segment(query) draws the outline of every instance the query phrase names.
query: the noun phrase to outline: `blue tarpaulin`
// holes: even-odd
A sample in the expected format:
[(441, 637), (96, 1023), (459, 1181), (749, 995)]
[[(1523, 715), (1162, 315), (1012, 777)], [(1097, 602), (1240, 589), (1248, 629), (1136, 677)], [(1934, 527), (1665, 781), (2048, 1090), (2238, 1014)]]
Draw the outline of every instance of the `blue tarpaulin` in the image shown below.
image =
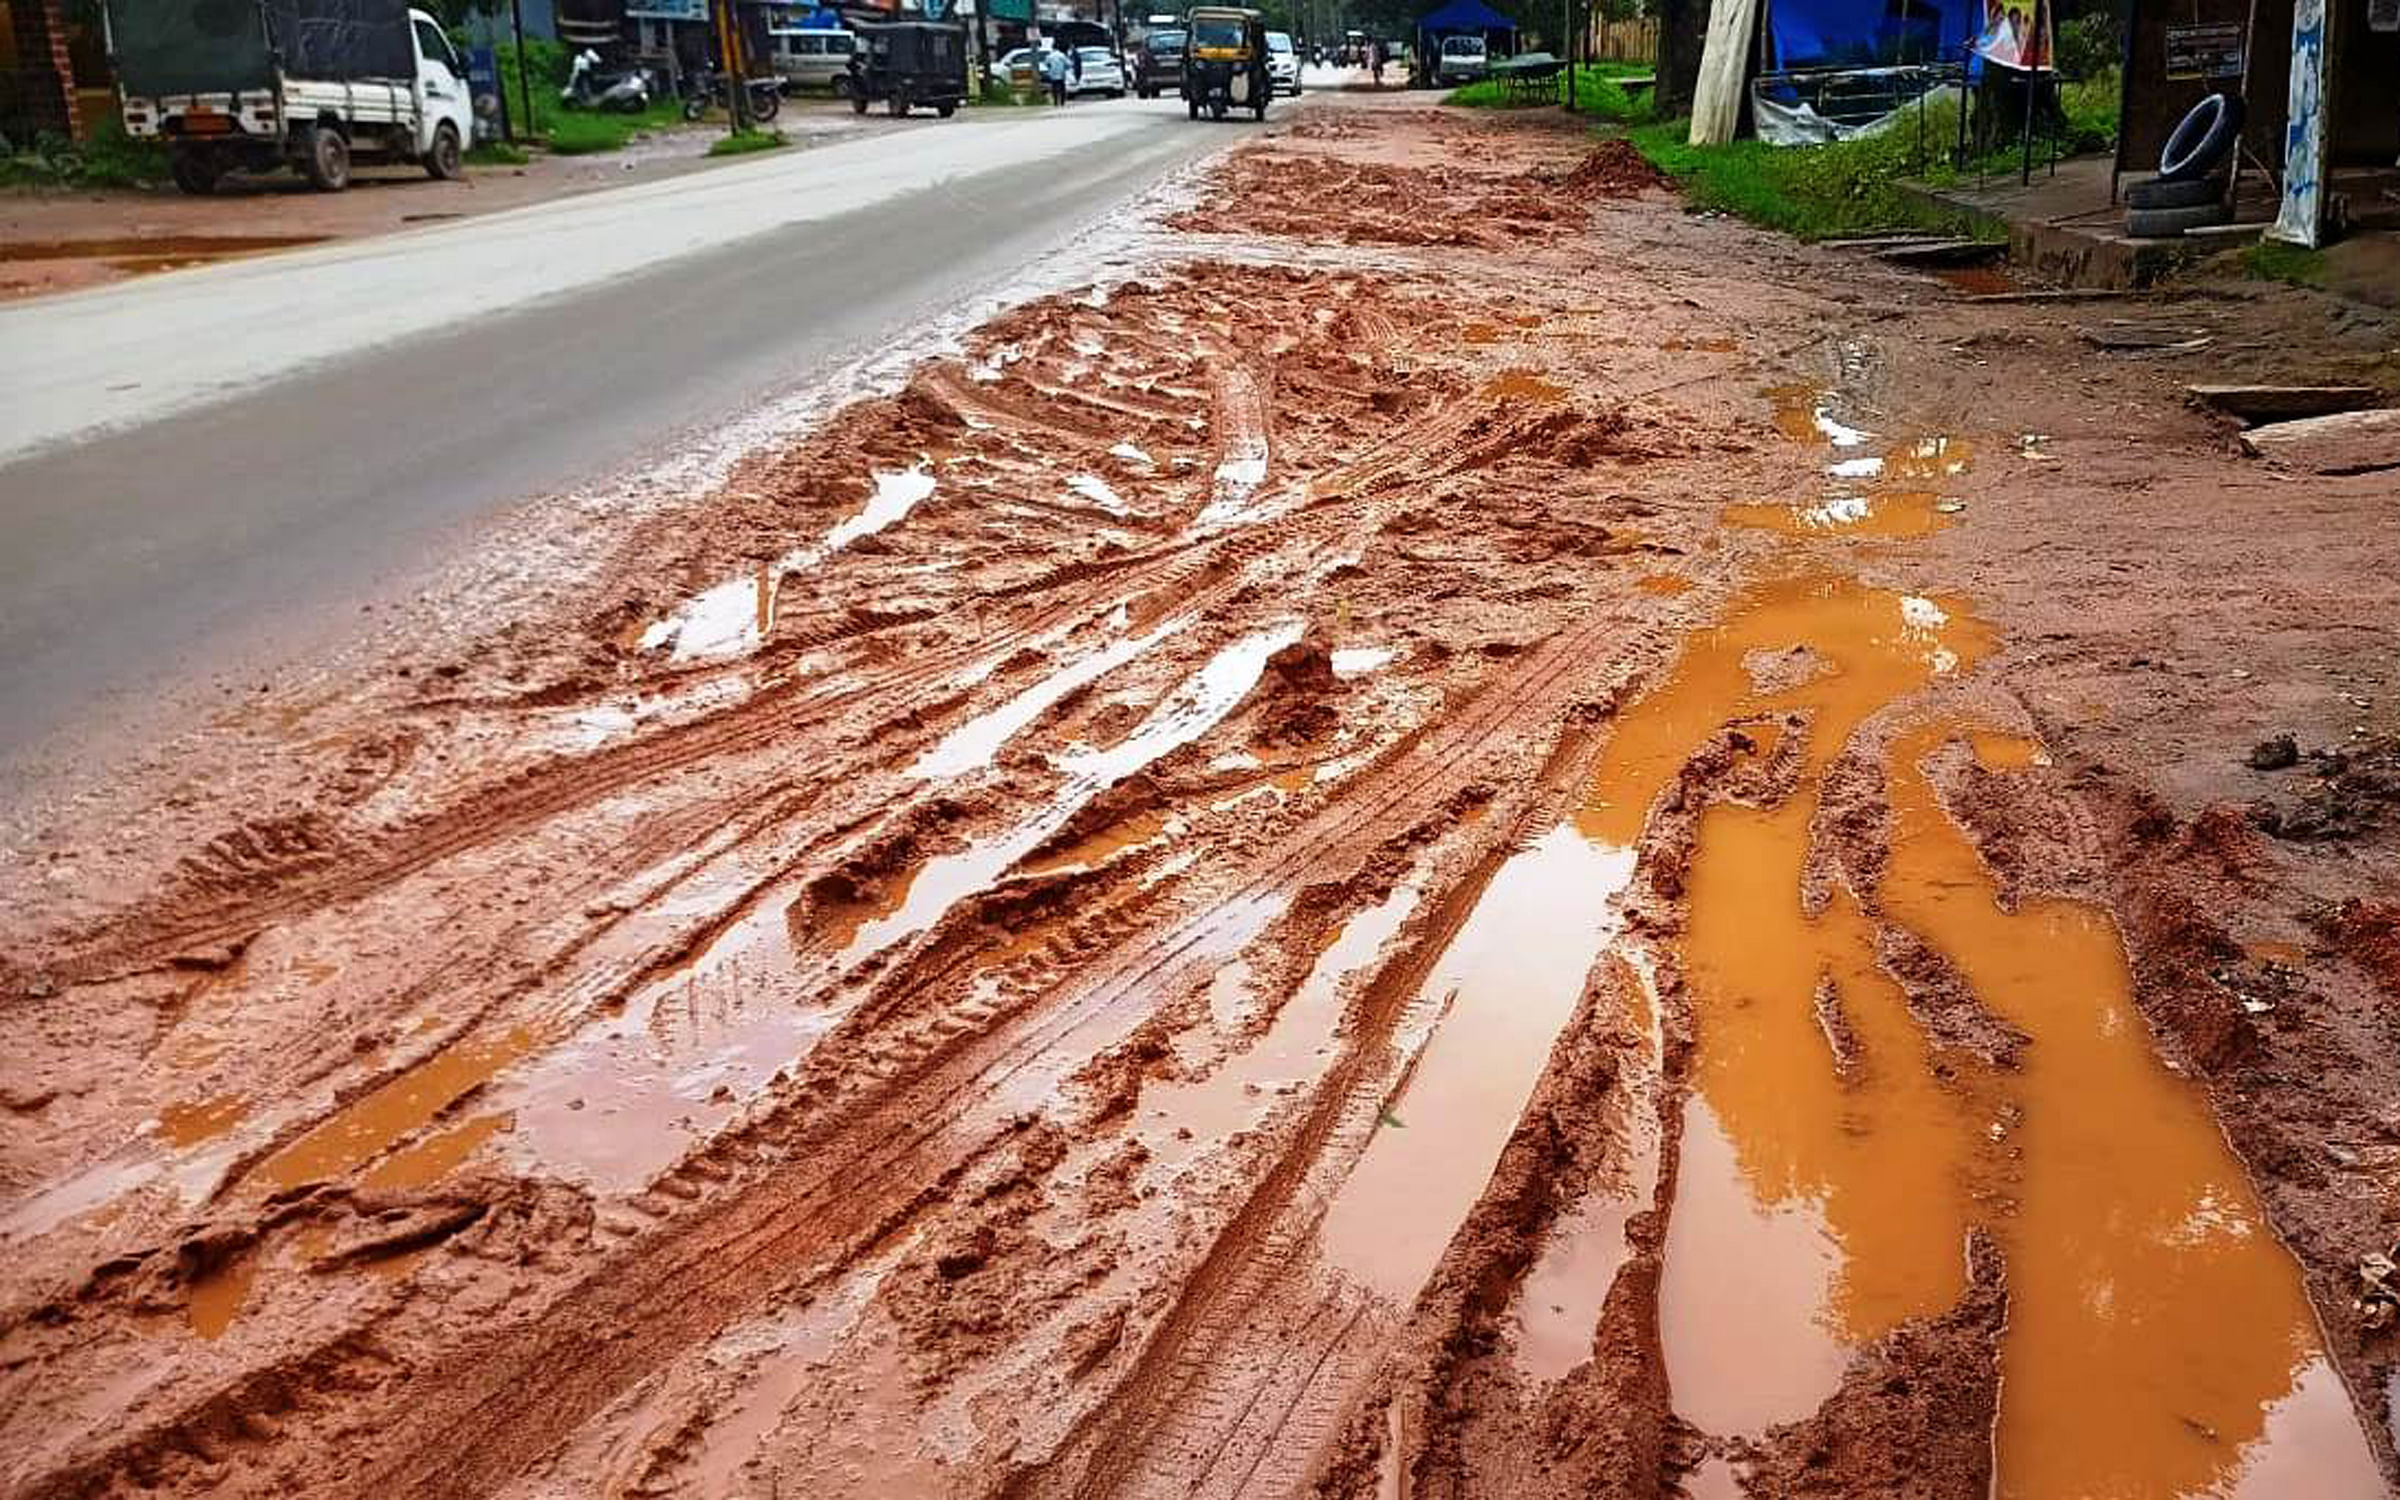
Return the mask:
[[(1866, 68), (1961, 59), (1964, 47), (1980, 30), (1981, 0), (1767, 0), (1764, 70), (1771, 73), (1816, 68)], [(1479, 0), (1454, 0), (1454, 4), (1477, 4)]]
[(1455, 33), (1516, 32), (1516, 23), (1480, 0), (1449, 0), (1445, 4), (1421, 18), (1417, 24), (1419, 32), (1436, 34)]

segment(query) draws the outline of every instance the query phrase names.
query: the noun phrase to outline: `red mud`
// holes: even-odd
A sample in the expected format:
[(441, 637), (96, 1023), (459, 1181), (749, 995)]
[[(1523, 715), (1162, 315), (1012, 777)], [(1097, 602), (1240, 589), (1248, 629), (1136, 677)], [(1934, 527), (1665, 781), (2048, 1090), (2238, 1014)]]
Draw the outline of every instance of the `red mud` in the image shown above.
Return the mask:
[[(2361, 1259), (2400, 1237), (2400, 930), (2388, 752), (2400, 580), (2372, 478), (2283, 482), (2236, 458), (2158, 363), (2111, 361), (2049, 308), (1958, 304), (1934, 283), (1681, 213), (1624, 151), (1557, 129), (1343, 99), (1228, 157), (1132, 281), (1017, 306), (880, 396), (746, 455), (721, 486), (560, 526), (590, 586), (232, 710), (115, 800), (66, 806), (14, 850), (2, 952), (0, 1490), (12, 1495), (1983, 1495), (2012, 1489), (2012, 1342), (2060, 1274), (2015, 1228), (2041, 1209), (2046, 1017), (2011, 1017), (1975, 951), (1912, 921), (1899, 818), (1935, 816), (2009, 919), (2062, 910), (2121, 938), (2131, 1017), (2239, 1193), (2193, 1209), (2193, 1235), (2233, 1221), (2326, 1358), (2249, 1417), (2308, 1439), (2143, 1431), (2176, 1465), (2307, 1494), (2393, 1465), (2383, 1405), (2400, 1349), (2353, 1301)], [(1860, 1287), (1879, 1237), (1954, 1212), (1971, 1230), (1775, 1421), (1703, 1425), (1724, 1404), (1671, 1378), (1695, 1284), (1690, 1213), (1790, 1143), (1745, 1115), (1714, 978), (1684, 951), (1717, 930), (1709, 829), (1783, 817), (1799, 879), (1760, 929), (1871, 933), (1864, 956), (1805, 991), (1794, 1094), (1879, 1129), (1897, 1065), (1957, 1132), (1954, 1181), (1878, 1218), (1828, 1189), (1767, 1202), (1762, 1225), (1838, 1224)], [(2392, 336), (2321, 300), (2278, 294), (2203, 304), (2232, 378), (2270, 378), (2297, 350), (2368, 379)], [(1892, 493), (1938, 453), (1946, 524), (1881, 535), (1726, 525), (1726, 507)], [(1709, 657), (1709, 629), (1816, 579), (1826, 598), (1892, 612), (1873, 679), (1858, 639), (1818, 631)], [(1575, 858), (1631, 873), (1622, 893), (1527, 882)], [(1817, 1356), (1811, 1336), (1761, 1326), (1757, 1362)], [(1421, 1174), (1413, 1197), (1378, 1191), (1391, 1159)], [(1687, 1136), (1705, 1105), (1735, 1153)]]

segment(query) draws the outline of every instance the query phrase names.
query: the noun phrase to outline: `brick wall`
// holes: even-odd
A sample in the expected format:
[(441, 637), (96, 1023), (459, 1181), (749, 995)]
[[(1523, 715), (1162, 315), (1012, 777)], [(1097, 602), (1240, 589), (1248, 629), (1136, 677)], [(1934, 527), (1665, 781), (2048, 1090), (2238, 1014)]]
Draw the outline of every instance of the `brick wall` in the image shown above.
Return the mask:
[(0, 119), (0, 128), (21, 139), (46, 130), (78, 138), (82, 134), (65, 23), (57, 0), (0, 0), (0, 11), (6, 12), (10, 47), (8, 87), (0, 97), (8, 119)]

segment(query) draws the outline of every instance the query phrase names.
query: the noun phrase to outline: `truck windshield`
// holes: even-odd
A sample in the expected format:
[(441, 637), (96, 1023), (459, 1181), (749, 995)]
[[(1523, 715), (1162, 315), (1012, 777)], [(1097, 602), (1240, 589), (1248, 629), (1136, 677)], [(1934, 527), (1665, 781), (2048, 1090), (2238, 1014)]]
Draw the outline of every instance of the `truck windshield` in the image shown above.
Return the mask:
[(1191, 39), (1194, 46), (1217, 48), (1235, 48), (1244, 45), (1244, 23), (1237, 17), (1211, 17), (1196, 18), (1191, 27)]

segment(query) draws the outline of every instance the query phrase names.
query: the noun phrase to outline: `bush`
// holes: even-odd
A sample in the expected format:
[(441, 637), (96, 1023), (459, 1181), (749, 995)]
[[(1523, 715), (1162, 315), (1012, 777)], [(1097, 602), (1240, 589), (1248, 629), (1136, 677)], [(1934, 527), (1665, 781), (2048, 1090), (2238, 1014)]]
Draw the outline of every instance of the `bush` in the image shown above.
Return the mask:
[(2101, 11), (2058, 22), (2055, 31), (2055, 60), (2062, 79), (2077, 81), (2117, 72), (2123, 57), (2124, 36), (2121, 21), (2113, 11)]
[(112, 118), (103, 122), (81, 143), (70, 142), (64, 136), (46, 132), (36, 136), (29, 148), (0, 158), (0, 183), (39, 187), (138, 187), (171, 181), (169, 158), (164, 144), (154, 140), (137, 140), (126, 134), (121, 123)]

